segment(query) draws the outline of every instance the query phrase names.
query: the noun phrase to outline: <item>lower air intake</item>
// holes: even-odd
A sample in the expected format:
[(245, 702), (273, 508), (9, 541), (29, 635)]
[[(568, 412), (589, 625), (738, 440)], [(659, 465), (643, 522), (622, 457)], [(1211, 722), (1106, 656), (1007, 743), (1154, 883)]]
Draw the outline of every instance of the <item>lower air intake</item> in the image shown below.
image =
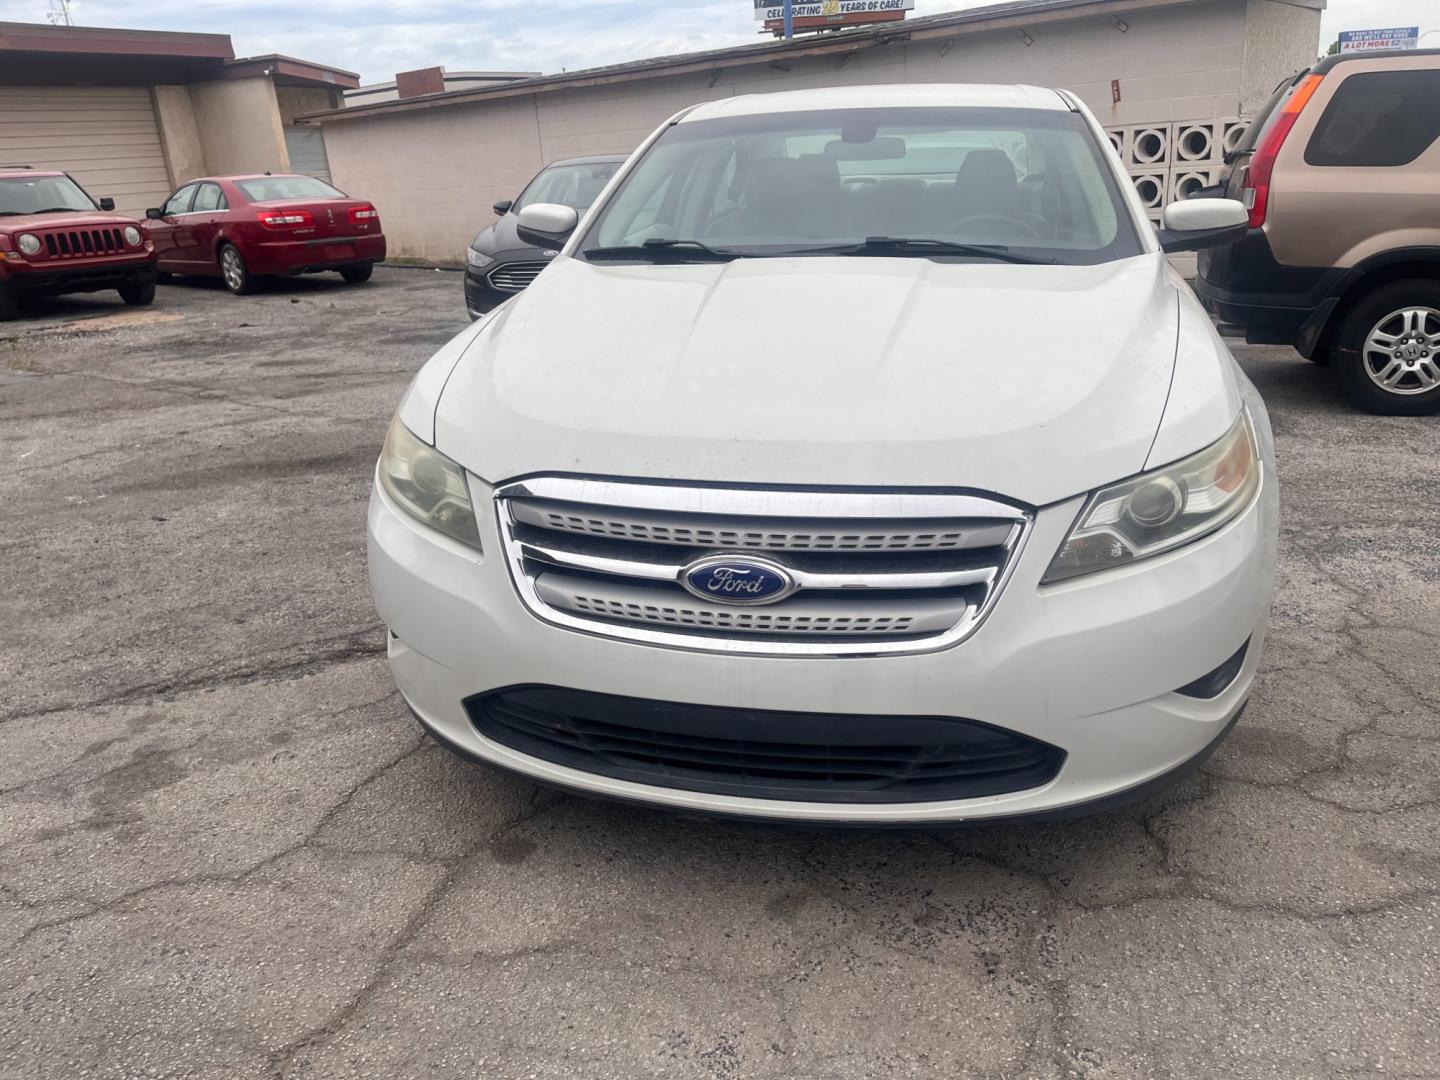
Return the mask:
[(505, 690), (468, 699), (465, 706), (475, 728), (486, 738), (533, 757), (586, 772), (642, 784), (729, 796), (830, 803), (903, 803), (977, 798), (1033, 789), (1053, 780), (1066, 756), (1058, 747), (966, 719), (761, 711), (662, 702), (546, 687)]

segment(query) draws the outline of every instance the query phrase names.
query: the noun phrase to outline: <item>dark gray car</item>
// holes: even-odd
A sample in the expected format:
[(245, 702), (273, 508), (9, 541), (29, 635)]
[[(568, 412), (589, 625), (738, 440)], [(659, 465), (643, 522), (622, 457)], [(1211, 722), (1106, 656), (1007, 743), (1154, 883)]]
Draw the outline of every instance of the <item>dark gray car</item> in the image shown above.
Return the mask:
[(472, 319), (481, 317), (529, 285), (555, 255), (555, 251), (528, 244), (517, 236), (517, 213), (531, 203), (554, 203), (569, 206), (583, 214), (626, 159), (626, 155), (601, 155), (556, 161), (542, 169), (515, 200), (503, 200), (493, 205), (500, 219), (476, 235), (468, 248), (464, 290), (467, 309)]

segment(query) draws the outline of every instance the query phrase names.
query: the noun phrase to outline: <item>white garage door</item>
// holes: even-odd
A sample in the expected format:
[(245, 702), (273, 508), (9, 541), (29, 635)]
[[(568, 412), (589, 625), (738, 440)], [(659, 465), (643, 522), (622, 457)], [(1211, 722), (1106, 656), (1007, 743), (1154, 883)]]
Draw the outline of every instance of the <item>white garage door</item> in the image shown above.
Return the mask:
[(323, 130), (317, 126), (289, 126), (284, 129), (291, 170), (297, 173), (314, 176), (327, 182), (331, 181)]
[(171, 190), (150, 92), (146, 87), (85, 88), (7, 86), (0, 90), (0, 164), (30, 164), (37, 168), (62, 169), (71, 173), (95, 198), (113, 196), (119, 210), (137, 214), (162, 203)]

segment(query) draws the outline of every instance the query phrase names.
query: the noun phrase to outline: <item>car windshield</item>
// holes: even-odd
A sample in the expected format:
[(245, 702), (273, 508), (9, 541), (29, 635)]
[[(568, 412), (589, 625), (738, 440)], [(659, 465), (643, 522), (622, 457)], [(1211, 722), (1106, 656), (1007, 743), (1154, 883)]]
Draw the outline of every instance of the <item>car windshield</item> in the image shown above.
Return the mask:
[(37, 176), (33, 177), (13, 177), (0, 179), (0, 215), (20, 215), (46, 211), (72, 211), (95, 212), (96, 206), (80, 187), (66, 176)]
[(346, 197), (344, 193), (316, 178), (303, 176), (278, 176), (236, 181), (236, 186), (252, 201), (258, 202), (275, 200), (309, 198), (326, 199)]
[(549, 167), (538, 174), (526, 188), (513, 207), (516, 212), (528, 205), (539, 203), (561, 204), (582, 212), (589, 208), (619, 167), (619, 162), (559, 165)]
[[(679, 123), (665, 131), (612, 197), (579, 247), (582, 251), (602, 248), (654, 252), (660, 240), (696, 241), (734, 255), (772, 255), (854, 244), (856, 255), (917, 255), (940, 259), (986, 258), (984, 251), (960, 251), (954, 245), (1004, 249), (1016, 261), (1096, 263), (1139, 254), (1142, 249), (1111, 172), (1091, 131), (1079, 114), (1060, 110), (965, 108), (883, 108), (780, 113)], [(864, 242), (878, 238), (930, 242), (907, 245)]]

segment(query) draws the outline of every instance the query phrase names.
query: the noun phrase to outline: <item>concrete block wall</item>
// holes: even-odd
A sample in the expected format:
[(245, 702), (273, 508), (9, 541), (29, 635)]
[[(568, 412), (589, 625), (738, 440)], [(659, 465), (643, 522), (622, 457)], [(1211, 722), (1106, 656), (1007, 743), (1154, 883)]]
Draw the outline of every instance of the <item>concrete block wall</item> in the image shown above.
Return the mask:
[[(1001, 30), (816, 57), (725, 67), (713, 72), (653, 76), (617, 83), (324, 123), (335, 183), (378, 204), (394, 255), (452, 262), (462, 260), (466, 243), (490, 218), (489, 204), (515, 195), (543, 162), (590, 153), (629, 152), (665, 119), (693, 103), (736, 95), (841, 85), (919, 82), (1022, 82), (1074, 90), (1119, 139), (1118, 149), (1137, 181), (1160, 204), (1214, 176), (1224, 138), (1257, 103), (1247, 86), (1266, 86), (1261, 101), (1297, 54), (1316, 55), (1319, 13), (1274, 0), (1203, 0), (1181, 6), (1140, 9), (1125, 16), (1123, 30), (1105, 17), (1041, 23), (1026, 30), (1030, 45), (1016, 30)], [(1119, 79), (1121, 101), (1112, 101), (1113, 79)]]

